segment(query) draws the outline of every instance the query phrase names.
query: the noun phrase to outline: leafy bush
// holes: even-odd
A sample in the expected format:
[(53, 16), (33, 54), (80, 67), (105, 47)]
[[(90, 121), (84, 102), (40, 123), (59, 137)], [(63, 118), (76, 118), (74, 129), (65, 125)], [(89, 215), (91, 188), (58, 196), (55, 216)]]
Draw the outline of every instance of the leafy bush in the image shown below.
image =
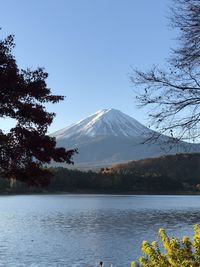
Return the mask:
[(181, 239), (173, 238), (175, 237), (169, 238), (164, 229), (161, 228), (158, 233), (160, 239), (162, 243), (164, 248), (164, 252), (161, 251), (157, 242), (155, 241), (150, 244), (146, 241), (142, 242), (141, 250), (145, 256), (142, 256), (138, 259), (139, 263), (133, 262), (131, 263), (131, 267), (200, 267), (200, 225), (194, 225), (194, 230), (193, 241), (191, 241), (189, 237), (185, 236)]

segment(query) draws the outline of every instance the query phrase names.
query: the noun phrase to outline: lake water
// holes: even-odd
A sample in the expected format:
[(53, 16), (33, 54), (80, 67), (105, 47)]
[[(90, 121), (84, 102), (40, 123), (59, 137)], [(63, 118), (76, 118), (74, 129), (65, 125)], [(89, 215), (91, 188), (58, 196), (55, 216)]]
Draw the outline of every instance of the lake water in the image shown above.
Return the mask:
[(192, 225), (196, 223), (200, 223), (200, 196), (137, 196), (103, 195), (46, 195), (36, 196), (0, 196), (0, 266), (29, 266), (34, 267), (38, 266), (45, 267), (51, 266), (80, 267), (95, 267), (100, 260), (104, 261), (106, 267), (113, 263), (115, 267), (122, 267), (129, 266), (130, 262), (135, 259), (141, 254), (139, 248), (143, 239), (151, 241), (157, 239), (156, 231), (161, 227), (165, 227), (169, 234), (174, 233), (177, 237), (188, 234), (191, 236), (193, 232)]

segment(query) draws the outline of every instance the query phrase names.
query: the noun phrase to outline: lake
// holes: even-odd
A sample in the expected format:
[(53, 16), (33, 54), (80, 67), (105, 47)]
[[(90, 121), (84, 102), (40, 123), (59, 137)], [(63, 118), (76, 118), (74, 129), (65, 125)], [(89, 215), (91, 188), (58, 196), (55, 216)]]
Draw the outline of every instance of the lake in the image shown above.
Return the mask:
[(193, 232), (192, 225), (196, 223), (200, 223), (200, 196), (146, 196), (140, 195), (136, 196), (118, 195), (66, 195), (38, 195), (16, 196), (0, 196), (0, 266), (19, 266), (23, 267), (28, 266), (34, 267), (39, 266), (45, 267), (52, 266), (59, 267), (95, 267), (100, 260), (104, 261), (106, 267), (113, 263), (114, 267), (124, 267), (129, 266), (130, 262), (135, 259), (140, 255), (140, 245), (143, 239), (151, 241), (157, 239), (157, 230), (161, 227), (165, 227), (169, 234), (174, 233), (176, 237), (188, 234), (191, 236)]

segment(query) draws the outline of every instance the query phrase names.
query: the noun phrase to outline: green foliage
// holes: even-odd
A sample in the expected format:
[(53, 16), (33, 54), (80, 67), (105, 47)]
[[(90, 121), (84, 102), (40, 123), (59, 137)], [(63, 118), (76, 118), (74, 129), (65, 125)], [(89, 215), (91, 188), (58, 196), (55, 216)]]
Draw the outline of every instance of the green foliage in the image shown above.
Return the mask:
[[(44, 190), (47, 192), (80, 192), (117, 193), (125, 193), (168, 194), (181, 192), (190, 193), (200, 193), (200, 154), (178, 154), (158, 158), (154, 158), (131, 162), (124, 164), (120, 164), (116, 166), (108, 168), (103, 168), (99, 171), (86, 171), (74, 170), (61, 167), (53, 168), (49, 168), (53, 175), (48, 186)], [(40, 188), (34, 189), (22, 184), (18, 181), (10, 188), (9, 183), (2, 183), (0, 179), (0, 193), (7, 191), (13, 193), (39, 192), (43, 191)]]
[(163, 156), (156, 158), (150, 158), (116, 165), (105, 170), (110, 173), (115, 172), (124, 172), (128, 173), (135, 172), (142, 173), (142, 172), (146, 174), (151, 173), (159, 174), (161, 176), (166, 176), (177, 181), (191, 186), (195, 189), (196, 185), (200, 183), (200, 153), (184, 153), (180, 154)]
[(69, 170), (65, 168), (56, 168), (52, 169), (54, 176), (51, 180), (49, 187), (49, 189), (61, 191), (76, 191), (76, 190), (84, 192), (84, 191), (103, 192), (125, 192), (144, 192), (148, 193), (163, 192), (176, 192), (182, 190), (182, 184), (174, 179), (167, 177), (168, 176), (152, 173), (137, 173), (133, 172), (129, 173), (113, 172), (115, 173), (94, 172), (90, 171), (84, 172), (77, 170)]
[(173, 238), (175, 237), (169, 238), (164, 229), (161, 228), (158, 233), (160, 239), (164, 248), (164, 252), (162, 252), (157, 242), (155, 241), (150, 244), (146, 241), (142, 241), (141, 250), (145, 256), (142, 256), (138, 259), (139, 263), (133, 262), (131, 263), (131, 267), (200, 267), (200, 225), (194, 225), (194, 230), (193, 241), (191, 241), (189, 237), (185, 236), (181, 239)]
[(9, 193), (18, 193), (47, 192), (51, 193), (58, 192), (74, 192), (83, 193), (87, 192), (110, 193), (145, 193), (149, 194), (156, 193), (170, 193), (181, 192), (183, 189), (182, 183), (178, 181), (167, 176), (149, 172), (141, 173), (136, 172), (126, 173), (121, 172), (109, 173), (89, 171), (72, 170), (65, 168), (60, 167), (56, 168), (50, 168), (49, 170), (52, 174), (49, 186), (44, 188), (34, 188), (29, 186), (19, 181), (16, 181), (10, 185), (8, 181), (4, 182), (0, 178), (0, 193), (8, 192)]

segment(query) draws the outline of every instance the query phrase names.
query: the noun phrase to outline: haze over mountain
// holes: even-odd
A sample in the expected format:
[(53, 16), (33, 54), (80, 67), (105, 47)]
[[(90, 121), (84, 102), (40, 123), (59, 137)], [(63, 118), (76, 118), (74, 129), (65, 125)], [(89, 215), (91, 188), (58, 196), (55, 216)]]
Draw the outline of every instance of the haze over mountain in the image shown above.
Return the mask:
[(77, 167), (96, 167), (107, 166), (116, 163), (147, 158), (148, 157), (154, 157), (164, 155), (168, 150), (168, 154), (172, 154), (184, 152), (190, 150), (190, 152), (200, 152), (200, 145), (196, 144), (191, 144), (180, 142), (169, 151), (167, 142), (171, 139), (167, 136), (163, 136), (158, 140), (149, 144), (141, 144), (155, 132), (149, 129), (131, 117), (115, 109), (103, 109), (76, 123), (60, 130), (52, 134), (56, 138), (58, 146), (62, 146), (66, 148), (78, 148), (79, 154), (74, 157), (75, 165)]

